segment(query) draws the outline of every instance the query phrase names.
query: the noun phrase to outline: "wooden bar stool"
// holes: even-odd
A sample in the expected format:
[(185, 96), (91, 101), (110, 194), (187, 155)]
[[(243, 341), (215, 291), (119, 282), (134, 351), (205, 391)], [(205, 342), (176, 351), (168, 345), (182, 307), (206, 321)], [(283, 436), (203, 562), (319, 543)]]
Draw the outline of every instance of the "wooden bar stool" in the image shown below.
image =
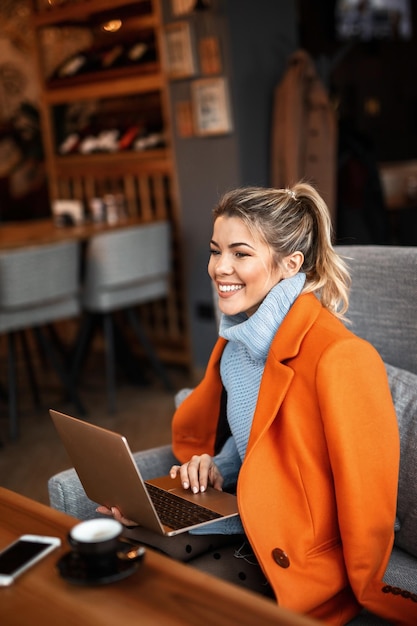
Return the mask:
[[(78, 242), (63, 242), (9, 250), (0, 252), (0, 334), (7, 336), (8, 379), (6, 398), (8, 403), (9, 419), (9, 436), (13, 441), (19, 435), (16, 366), (16, 335), (23, 339), (25, 330), (31, 330), (45, 358), (49, 360), (79, 413), (84, 414), (84, 408), (79, 398), (72, 380), (69, 369), (64, 363), (55, 344), (44, 331), (46, 326), (59, 321), (76, 317), (80, 314), (79, 281), (80, 251)], [(29, 353), (23, 344), (28, 367), (27, 373), (31, 383), (33, 393), (36, 394), (36, 383), (34, 370), (30, 366)]]
[(74, 376), (78, 375), (92, 338), (97, 327), (95, 323), (100, 318), (105, 341), (106, 356), (108, 408), (110, 413), (115, 411), (116, 384), (115, 379), (115, 347), (113, 314), (118, 312), (122, 313), (142, 346), (148, 359), (168, 390), (172, 391), (172, 387), (165, 369), (141, 324), (135, 310), (136, 306), (165, 298), (168, 294), (171, 268), (170, 239), (170, 228), (167, 220), (139, 225), (98, 235), (90, 239), (87, 245), (84, 261), (84, 282), (81, 300), (85, 315), (76, 344), (74, 363)]

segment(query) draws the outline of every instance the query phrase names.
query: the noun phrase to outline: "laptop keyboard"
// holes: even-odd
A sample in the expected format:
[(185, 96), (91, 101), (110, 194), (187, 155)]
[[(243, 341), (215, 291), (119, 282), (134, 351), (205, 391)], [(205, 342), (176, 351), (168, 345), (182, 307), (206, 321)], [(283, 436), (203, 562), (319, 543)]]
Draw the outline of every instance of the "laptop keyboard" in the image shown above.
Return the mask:
[(220, 518), (223, 516), (202, 506), (184, 499), (172, 493), (162, 489), (152, 484), (146, 483), (147, 489), (162, 524), (170, 527), (175, 530), (198, 524), (204, 522)]

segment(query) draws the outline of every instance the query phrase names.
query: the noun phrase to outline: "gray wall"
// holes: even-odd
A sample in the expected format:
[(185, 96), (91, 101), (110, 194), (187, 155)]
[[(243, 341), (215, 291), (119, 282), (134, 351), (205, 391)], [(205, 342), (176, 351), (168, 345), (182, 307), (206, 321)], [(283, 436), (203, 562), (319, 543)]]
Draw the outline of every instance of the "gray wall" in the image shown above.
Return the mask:
[[(205, 138), (180, 138), (174, 133), (174, 147), (177, 164), (182, 226), (182, 252), (184, 260), (188, 310), (191, 328), (191, 336), (194, 367), (204, 368), (217, 336), (216, 326), (212, 312), (211, 284), (207, 274), (207, 266), (212, 225), (211, 211), (221, 194), (226, 190), (239, 186), (252, 184), (267, 185), (269, 181), (269, 154), (272, 96), (273, 90), (283, 73), (288, 56), (296, 47), (296, 3), (283, 0), (212, 0), (210, 14), (189, 16), (197, 37), (201, 29), (209, 30), (220, 38), (222, 54), (223, 73), (228, 79), (232, 106), (233, 132), (227, 135)], [(170, 82), (170, 95), (173, 121), (175, 119), (175, 102), (189, 98), (191, 79)], [(171, 21), (169, 3), (165, 1), (165, 19)]]
[(231, 78), (233, 86), (234, 111), (237, 132), (235, 139), (237, 143), (240, 157), (241, 184), (247, 185), (251, 184), (268, 185), (270, 181), (269, 150), (273, 92), (284, 71), (289, 54), (295, 50), (297, 45), (296, 20), (296, 2), (285, 0), (224, 0), (224, 4), (229, 28), (229, 45), (232, 64), (231, 71)]

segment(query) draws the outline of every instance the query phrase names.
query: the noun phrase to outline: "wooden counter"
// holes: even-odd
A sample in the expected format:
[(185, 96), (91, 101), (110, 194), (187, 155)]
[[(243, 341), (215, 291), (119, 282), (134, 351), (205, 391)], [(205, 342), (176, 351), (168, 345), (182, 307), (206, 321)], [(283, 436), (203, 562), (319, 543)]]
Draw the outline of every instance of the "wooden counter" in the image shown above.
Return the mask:
[(0, 250), (17, 248), (71, 240), (86, 240), (94, 235), (104, 232), (128, 227), (144, 223), (137, 218), (130, 218), (111, 225), (104, 223), (85, 223), (80, 225), (70, 226), (57, 226), (52, 218), (46, 219), (17, 222), (12, 222), (0, 224)]

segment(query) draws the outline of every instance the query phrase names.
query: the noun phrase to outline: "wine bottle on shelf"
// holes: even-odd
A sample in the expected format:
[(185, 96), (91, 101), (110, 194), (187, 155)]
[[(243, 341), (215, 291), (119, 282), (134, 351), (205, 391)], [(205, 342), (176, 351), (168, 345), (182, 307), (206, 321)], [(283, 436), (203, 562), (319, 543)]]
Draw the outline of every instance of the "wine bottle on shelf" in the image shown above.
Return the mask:
[(58, 149), (59, 154), (64, 155), (71, 154), (77, 152), (78, 147), (80, 143), (81, 137), (79, 133), (75, 132), (69, 134), (59, 146)]
[(131, 148), (133, 143), (139, 134), (143, 132), (143, 127), (136, 125), (132, 125), (127, 128), (125, 132), (121, 134), (119, 141), (118, 147), (120, 151), (127, 150)]
[(55, 78), (66, 78), (71, 77), (80, 73), (87, 64), (87, 55), (81, 52), (74, 55), (67, 59), (59, 66), (54, 75)]
[(147, 44), (143, 42), (139, 42), (132, 45), (128, 50), (126, 56), (128, 60), (134, 63), (139, 63), (145, 55), (148, 50)]
[(118, 66), (122, 60), (124, 48), (121, 44), (118, 44), (106, 49), (102, 51), (101, 56), (100, 69), (109, 69)]
[(98, 134), (97, 138), (96, 146), (96, 150), (100, 152), (118, 152), (119, 143), (120, 131), (116, 128), (109, 129), (103, 130)]
[(76, 52), (62, 62), (54, 72), (52, 78), (55, 79), (69, 78), (83, 74), (102, 70), (114, 65), (117, 60), (122, 58), (123, 50), (123, 45), (109, 47), (105, 49), (99, 48), (92, 48)]
[(126, 49), (125, 56), (125, 61), (127, 65), (144, 63), (151, 62), (156, 60), (156, 52), (154, 44), (152, 42), (140, 41), (136, 41), (136, 42), (129, 44)]
[[(57, 152), (63, 156), (74, 154), (79, 154), (81, 145), (85, 138), (95, 134), (95, 124), (92, 124), (90, 119), (88, 122), (84, 118), (83, 123), (79, 120), (78, 123), (73, 119), (67, 120), (60, 132), (56, 133), (58, 137), (63, 135), (63, 140), (57, 145)], [(67, 132), (64, 131), (68, 128)]]
[(143, 136), (138, 137), (134, 143), (134, 150), (139, 151), (163, 147), (165, 144), (165, 137), (163, 132), (159, 131), (160, 132), (150, 132)]
[(79, 153), (86, 155), (99, 152), (116, 152), (118, 149), (118, 143), (119, 131), (116, 129), (108, 129), (100, 131), (98, 134), (89, 134), (79, 143)]

